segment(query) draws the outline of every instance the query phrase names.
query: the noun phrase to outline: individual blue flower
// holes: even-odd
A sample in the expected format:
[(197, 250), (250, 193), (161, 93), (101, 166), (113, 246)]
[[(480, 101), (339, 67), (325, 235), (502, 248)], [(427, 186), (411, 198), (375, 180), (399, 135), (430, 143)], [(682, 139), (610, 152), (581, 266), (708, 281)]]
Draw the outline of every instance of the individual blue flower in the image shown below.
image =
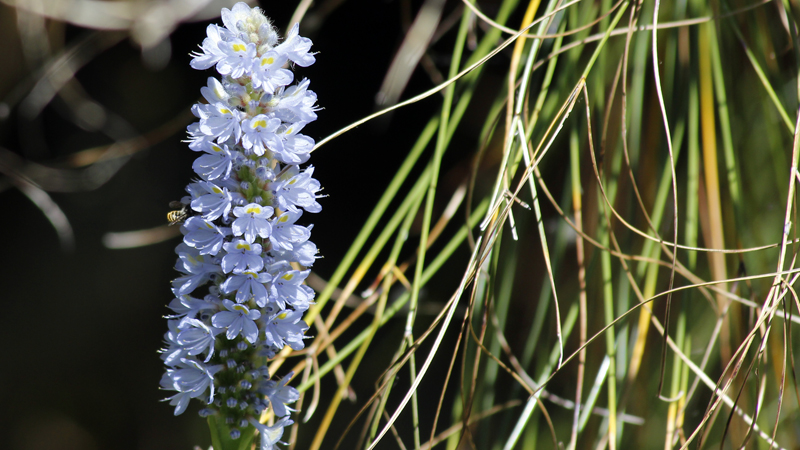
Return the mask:
[(304, 163), (309, 159), (310, 153), (314, 146), (314, 140), (307, 136), (298, 134), (306, 123), (304, 122), (299, 122), (283, 127), (278, 130), (278, 135), (283, 142), (281, 148), (272, 148), (275, 158), (284, 163), (295, 165)]
[(201, 149), (207, 153), (194, 161), (192, 168), (203, 180), (212, 181), (222, 178), (228, 178), (235, 158), (233, 153), (229, 150), (227, 145), (219, 145), (211, 143)]
[(310, 270), (301, 271), (295, 270), (288, 270), (275, 275), (270, 286), (270, 299), (278, 304), (281, 309), (285, 309), (285, 304), (289, 304), (297, 310), (306, 311), (309, 307), (310, 303), (314, 297), (314, 292), (310, 287), (303, 285), (303, 281), (309, 276)]
[(292, 262), (297, 262), (304, 266), (308, 267), (312, 266), (317, 258), (320, 258), (316, 245), (311, 241), (306, 241), (300, 244), (294, 244), (292, 250), (273, 249), (270, 253), (274, 255), (272, 261), (276, 260), (280, 260)]
[(234, 208), (233, 213), (237, 218), (232, 225), (232, 229), (234, 236), (240, 236), (244, 235), (246, 241), (250, 243), (254, 242), (256, 236), (260, 236), (263, 240), (267, 238), (271, 235), (272, 226), (268, 220), (273, 215), (274, 209), (270, 206), (263, 206), (257, 203), (251, 203), (243, 207), (238, 207)]
[(227, 217), (231, 207), (232, 197), (227, 188), (218, 186), (213, 183), (205, 181), (201, 181), (196, 183), (193, 183), (186, 189), (195, 188), (189, 191), (193, 198), (191, 205), (192, 209), (201, 213), (205, 219), (212, 221), (220, 217)]
[(212, 323), (215, 327), (227, 329), (226, 336), (229, 340), (233, 339), (241, 332), (247, 341), (254, 345), (258, 337), (258, 328), (255, 321), (261, 317), (261, 313), (257, 310), (250, 310), (246, 305), (234, 303), (232, 301), (225, 299), (222, 305), (228, 310), (219, 312), (212, 317)]
[(171, 405), (176, 406), (174, 414), (178, 415), (185, 411), (187, 405), (190, 398), (195, 398), (204, 394), (206, 390), (210, 388), (210, 395), (207, 403), (213, 402), (215, 388), (213, 382), (214, 374), (223, 368), (221, 365), (217, 365), (208, 367), (191, 358), (182, 358), (180, 364), (175, 368), (168, 368), (161, 381), (161, 386), (166, 389), (175, 390), (179, 393), (169, 398)]
[(216, 335), (220, 333), (222, 327), (210, 327), (201, 321), (189, 318), (182, 322), (189, 327), (180, 332), (177, 337), (177, 342), (186, 350), (189, 355), (195, 356), (200, 354), (206, 352), (207, 356), (204, 362), (208, 362), (214, 353), (214, 347)]
[(178, 296), (192, 293), (199, 286), (211, 279), (214, 274), (222, 273), (221, 268), (212, 261), (209, 261), (196, 250), (183, 243), (176, 248), (179, 258), (175, 265), (175, 269), (185, 274), (185, 275), (173, 280), (173, 293)]
[(195, 151), (202, 151), (202, 148), (215, 140), (216, 136), (209, 136), (200, 131), (200, 124), (198, 121), (187, 126), (188, 139), (184, 141), (188, 143), (189, 148)]
[(273, 194), (277, 200), (279, 208), (283, 210), (296, 210), (298, 206), (307, 212), (316, 213), (321, 211), (321, 206), (316, 200), (316, 193), (320, 191), (321, 187), (318, 181), (312, 177), (314, 169), (313, 166), (309, 166), (306, 170), (300, 173), (296, 173), (291, 177), (276, 181), (270, 185)]
[(304, 347), (303, 337), (305, 332), (309, 326), (302, 321), (303, 311), (297, 311), (285, 310), (274, 315), (267, 321), (264, 332), (267, 345), (274, 346), (280, 349), (287, 345), (294, 350), (302, 350)]
[(202, 311), (213, 310), (217, 308), (217, 305), (204, 299), (195, 298), (188, 295), (182, 295), (173, 299), (168, 306), (176, 315), (165, 316), (168, 318), (179, 318), (183, 317), (194, 318)]
[(276, 47), (276, 51), (284, 53), (297, 65), (303, 67), (307, 67), (311, 65), (315, 62), (315, 58), (309, 51), (312, 45), (312, 41), (306, 37), (299, 36), (299, 24), (295, 23), (291, 30), (287, 33), (286, 40)]
[(274, 425), (269, 426), (262, 424), (253, 418), (249, 422), (258, 429), (260, 436), (260, 444), (258, 448), (260, 450), (275, 450), (277, 445), (282, 437), (285, 428), (295, 423), (288, 416), (280, 419)]
[(300, 244), (308, 240), (310, 236), (310, 228), (294, 225), (303, 213), (299, 210), (294, 211), (288, 210), (272, 221), (272, 231), (269, 238), (274, 248), (282, 250), (292, 250), (294, 245)]
[(231, 98), (231, 96), (224, 85), (220, 81), (213, 77), (209, 77), (207, 81), (207, 86), (201, 88), (201, 95), (207, 100), (208, 104), (227, 103)]
[(251, 76), (252, 83), (252, 87), (256, 89), (261, 89), (267, 92), (273, 92), (280, 87), (289, 85), (293, 80), (293, 75), (291, 71), (281, 68), (288, 62), (288, 55), (273, 51), (268, 51), (256, 59), (253, 65), (253, 72)]
[(188, 356), (188, 351), (178, 343), (177, 337), (181, 331), (179, 327), (180, 320), (168, 320), (168, 331), (164, 336), (166, 347), (160, 350), (161, 358), (167, 366), (174, 366), (179, 363), (182, 358)]
[(185, 234), (184, 241), (187, 245), (196, 248), (201, 255), (209, 254), (214, 256), (221, 250), (226, 236), (231, 234), (230, 228), (220, 227), (198, 215), (188, 218), (180, 230)]
[(263, 114), (259, 114), (252, 118), (244, 120), (241, 125), (243, 130), (242, 145), (245, 149), (251, 149), (258, 156), (264, 155), (267, 149), (274, 151), (283, 151), (283, 144), (281, 140), (275, 132), (281, 124), (281, 120), (276, 118), (271, 118)]
[(307, 79), (303, 79), (299, 84), (291, 86), (283, 90), (279, 90), (271, 99), (272, 115), (283, 122), (290, 123), (294, 123), (301, 122), (308, 123), (316, 120), (317, 116), (315, 112), (317, 109), (315, 105), (317, 97), (313, 91), (309, 91), (308, 87), (311, 82)]
[(222, 59), (227, 56), (221, 47), (225, 45), (226, 39), (230, 38), (231, 34), (228, 30), (212, 24), (207, 27), (207, 35), (200, 47), (203, 53), (192, 52), (193, 59), (190, 62), (191, 67), (198, 70), (205, 70), (217, 64)]
[(225, 55), (217, 62), (216, 67), (218, 72), (223, 75), (227, 75), (233, 78), (240, 78), (246, 74), (252, 73), (252, 68), (256, 54), (256, 46), (252, 43), (247, 43), (238, 38), (232, 37), (217, 44), (217, 48)]
[(263, 386), (259, 389), (260, 393), (268, 398), (272, 406), (274, 412), (277, 417), (282, 417), (287, 415), (293, 410), (285, 406), (295, 402), (299, 399), (299, 392), (294, 388), (287, 385), (294, 375), (291, 371), (278, 382), (271, 380), (266, 381)]
[(261, 256), (262, 250), (262, 245), (255, 243), (250, 243), (240, 239), (235, 241), (224, 244), (224, 248), (227, 253), (223, 258), (221, 265), (223, 272), (228, 273), (232, 272), (237, 273), (241, 273), (248, 270), (255, 272), (260, 271), (263, 267), (263, 260)]
[(267, 290), (264, 284), (270, 282), (273, 277), (268, 273), (264, 272), (260, 273), (250, 272), (243, 272), (243, 273), (230, 275), (220, 286), (223, 293), (228, 294), (236, 292), (235, 298), (238, 303), (242, 303), (253, 297), (257, 303), (261, 308), (268, 302), (268, 295)]
[(201, 119), (198, 125), (199, 131), (208, 136), (213, 137), (219, 144), (232, 138), (238, 141), (241, 135), (241, 121), (244, 117), (243, 113), (221, 101), (213, 104), (197, 104), (193, 106), (192, 111), (195, 116)]

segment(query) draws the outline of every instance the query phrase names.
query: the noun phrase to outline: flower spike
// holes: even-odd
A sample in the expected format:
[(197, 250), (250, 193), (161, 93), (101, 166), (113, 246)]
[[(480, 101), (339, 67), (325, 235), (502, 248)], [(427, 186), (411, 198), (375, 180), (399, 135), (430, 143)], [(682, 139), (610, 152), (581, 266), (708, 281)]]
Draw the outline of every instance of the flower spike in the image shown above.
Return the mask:
[[(298, 225), (305, 213), (320, 213), (320, 183), (313, 177), (314, 167), (300, 168), (309, 158), (315, 140), (299, 132), (317, 117), (316, 95), (305, 78), (292, 85), (296, 78), (289, 66), (307, 67), (315, 62), (311, 39), (300, 36), (297, 23), (281, 40), (276, 29), (260, 10), (238, 2), (231, 10), (221, 9), (222, 26), (210, 24), (199, 50), (192, 54), (191, 67), (202, 70), (214, 67), (220, 78), (211, 77), (200, 92), (207, 103), (196, 104), (191, 110), (198, 120), (187, 128), (189, 149), (200, 153), (192, 167), (199, 178), (188, 185), (183, 201), (183, 243), (176, 248), (178, 277), (172, 282), (173, 298), (162, 357), (167, 369), (160, 383), (163, 389), (177, 392), (167, 399), (177, 415), (184, 412), (193, 398), (205, 403), (200, 416), (216, 415), (219, 423), (229, 424), (230, 438), (239, 439), (242, 427), (252, 426), (261, 433), (260, 449), (272, 449), (291, 423), (289, 404), (297, 400), (299, 393), (288, 384), (292, 373), (275, 382), (262, 364), (264, 356), (272, 357), (283, 347), (301, 350), (308, 325), (301, 319), (314, 300), (314, 291), (303, 283), (317, 257), (317, 246), (309, 240), (313, 225)], [(262, 425), (258, 419), (268, 407), (279, 420), (272, 426)]]

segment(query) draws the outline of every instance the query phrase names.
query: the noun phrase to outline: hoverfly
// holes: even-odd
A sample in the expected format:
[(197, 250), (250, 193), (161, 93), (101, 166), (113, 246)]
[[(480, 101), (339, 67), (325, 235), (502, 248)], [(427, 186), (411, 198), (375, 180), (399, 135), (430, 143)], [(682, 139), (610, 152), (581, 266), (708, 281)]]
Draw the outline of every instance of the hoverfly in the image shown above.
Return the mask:
[(189, 210), (188, 206), (179, 201), (173, 201), (169, 203), (170, 208), (177, 208), (167, 213), (168, 226), (172, 226), (181, 223), (187, 219), (189, 215)]

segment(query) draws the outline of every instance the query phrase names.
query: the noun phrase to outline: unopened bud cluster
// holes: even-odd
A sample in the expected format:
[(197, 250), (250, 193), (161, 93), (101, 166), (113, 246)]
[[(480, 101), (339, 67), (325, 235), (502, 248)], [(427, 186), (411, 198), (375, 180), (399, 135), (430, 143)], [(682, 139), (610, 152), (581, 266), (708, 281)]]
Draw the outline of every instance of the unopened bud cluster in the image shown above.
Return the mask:
[[(310, 40), (299, 36), (296, 24), (281, 42), (275, 29), (261, 11), (238, 2), (232, 10), (222, 9), (224, 27), (210, 25), (200, 51), (193, 55), (192, 68), (205, 69), (215, 66), (221, 78), (210, 78), (201, 92), (207, 103), (195, 104), (192, 111), (199, 120), (188, 127), (190, 149), (203, 154), (192, 165), (199, 179), (189, 184), (182, 202), (192, 213), (181, 227), (183, 241), (176, 249), (178, 259), (175, 268), (182, 274), (171, 283), (175, 299), (168, 305), (171, 310), (162, 357), (167, 368), (160, 386), (178, 392), (167, 399), (180, 415), (193, 397), (205, 403), (200, 415), (215, 415), (228, 425), (235, 440), (250, 423), (261, 432), (261, 449), (271, 449), (283, 434), (283, 427), (291, 425), (289, 405), (298, 398), (298, 391), (287, 385), (291, 374), (276, 382), (264, 364), (286, 345), (300, 351), (308, 325), (301, 319), (314, 298), (314, 292), (303, 284), (316, 257), (317, 247), (309, 240), (311, 227), (297, 224), (304, 212), (315, 213), (322, 209), (317, 200), (320, 187), (311, 167), (301, 171), (298, 165), (307, 162), (315, 141), (299, 133), (307, 123), (316, 120), (316, 97), (305, 78), (294, 84), (294, 74), (286, 68), (293, 64), (304, 67), (314, 63)], [(258, 423), (258, 417), (269, 407), (279, 420), (271, 427)]]

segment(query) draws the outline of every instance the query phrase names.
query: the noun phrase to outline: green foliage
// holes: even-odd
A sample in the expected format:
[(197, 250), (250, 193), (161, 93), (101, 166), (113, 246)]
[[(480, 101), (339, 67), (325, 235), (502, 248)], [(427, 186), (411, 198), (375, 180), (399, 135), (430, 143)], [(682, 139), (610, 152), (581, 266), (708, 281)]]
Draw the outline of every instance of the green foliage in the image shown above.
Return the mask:
[[(528, 3), (506, 1), (472, 52), (464, 50), (474, 15), (465, 7), (446, 83), (396, 106), (413, 107), (441, 91), (444, 100), (360, 236), (319, 299), (323, 306), (362, 251), (368, 255), (351, 275), (336, 305), (341, 305), (369, 273), (380, 272), (364, 302), (380, 304), (380, 319), (349, 343), (340, 343), (336, 357), (312, 372), (300, 389), (307, 389), (355, 350), (370, 352), (393, 351), (393, 359), (362, 411), (369, 425), (359, 444), (368, 449), (393, 436), (400, 448), (427, 448), (437, 444), (452, 448), (653, 448), (734, 446), (752, 448), (796, 446), (791, 424), (797, 420), (798, 404), (786, 393), (793, 368), (791, 323), (797, 322), (790, 289), (795, 279), (789, 231), (795, 204), (793, 175), (797, 161), (790, 110), (796, 110), (796, 39), (791, 4), (780, 11), (723, 2), (717, 8), (699, 1), (664, 4), (618, 2)], [(486, 105), (483, 130), (473, 145), (472, 172), (461, 179), (468, 192), (440, 187), (445, 153), (462, 130), (462, 114), (475, 118), (477, 100)], [(418, 308), (437, 299), (424, 291), (432, 264), (441, 258), (460, 279), (440, 301), (444, 305), (434, 322), (420, 322)], [(447, 222), (459, 221), (456, 207), (469, 213), (479, 201), (489, 208), (463, 245), (456, 235), (443, 250), (435, 242)], [(374, 342), (374, 324), (382, 325), (410, 300), (405, 329)], [(391, 199), (398, 195), (405, 199), (369, 252), (364, 248)], [(505, 88), (489, 92), (482, 79), (488, 61), (508, 62), (506, 72), (491, 73)], [(498, 47), (499, 27), (525, 6), (524, 33), (511, 29)], [(418, 179), (409, 170), (427, 146), (429, 158)], [(405, 264), (397, 264), (398, 249), (410, 246), (416, 255)], [(408, 224), (421, 218), (418, 240), (406, 239)], [(406, 291), (391, 303), (388, 287), (400, 281)], [(394, 235), (395, 244), (386, 262), (376, 259)], [(330, 341), (320, 337), (310, 348), (320, 356)], [(325, 327), (337, 326), (339, 307), (327, 314)], [(448, 367), (434, 374), (427, 371), (436, 361)], [(337, 408), (338, 399), (328, 411), (321, 434)], [(399, 395), (397, 377), (405, 372), (407, 382)], [(421, 411), (435, 411), (433, 421), (421, 421)], [(781, 18), (791, 24), (774, 31)], [(411, 419), (397, 426), (398, 416)], [(442, 209), (446, 197), (453, 208)]]

